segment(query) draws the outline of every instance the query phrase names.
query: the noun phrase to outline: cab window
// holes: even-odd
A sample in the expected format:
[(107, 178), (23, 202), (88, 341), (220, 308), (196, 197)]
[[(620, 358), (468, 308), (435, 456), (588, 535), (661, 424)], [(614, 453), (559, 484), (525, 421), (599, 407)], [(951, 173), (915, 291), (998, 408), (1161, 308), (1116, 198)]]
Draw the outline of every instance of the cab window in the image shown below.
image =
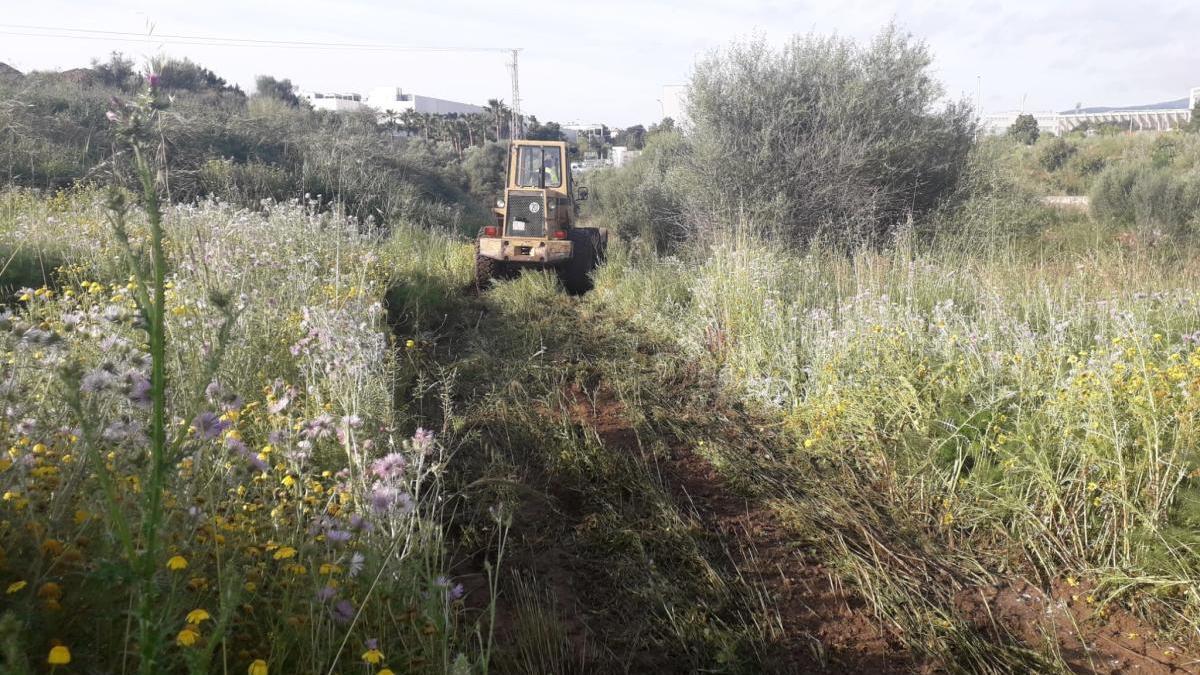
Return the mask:
[(561, 187), (563, 178), (561, 167), (561, 150), (556, 147), (541, 147), (523, 146), (518, 148), (517, 169), (517, 184), (522, 187), (553, 188)]

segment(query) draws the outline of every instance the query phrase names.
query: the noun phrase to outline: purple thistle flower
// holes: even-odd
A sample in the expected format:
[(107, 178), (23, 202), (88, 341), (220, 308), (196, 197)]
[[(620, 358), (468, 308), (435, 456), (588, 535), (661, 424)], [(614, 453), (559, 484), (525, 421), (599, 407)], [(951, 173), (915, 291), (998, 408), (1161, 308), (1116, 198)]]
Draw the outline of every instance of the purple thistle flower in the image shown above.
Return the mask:
[(212, 439), (218, 437), (229, 427), (229, 423), (220, 419), (218, 415), (210, 411), (205, 411), (196, 416), (192, 423), (192, 425), (201, 439)]
[(434, 439), (434, 435), (433, 431), (418, 427), (414, 433), (412, 440), (414, 449), (421, 451), (427, 450), (432, 446)]
[(321, 602), (326, 602), (332, 599), (336, 596), (336, 589), (328, 586), (324, 586), (316, 592), (316, 599)]
[(386, 480), (400, 477), (403, 473), (407, 465), (407, 461), (402, 454), (397, 452), (388, 454), (372, 463), (371, 470), (378, 478)]
[(132, 385), (128, 396), (129, 400), (135, 405), (142, 408), (148, 408), (151, 404), (151, 382), (146, 377), (138, 377)]
[(370, 650), (378, 649), (378, 639), (372, 638), (365, 641), (365, 647)]
[(341, 623), (348, 623), (353, 620), (356, 613), (353, 605), (349, 600), (343, 599), (334, 604), (333, 611), (334, 619)]
[(398, 490), (389, 486), (377, 484), (371, 493), (370, 500), (372, 508), (376, 511), (381, 513), (390, 510), (398, 497)]
[(345, 530), (335, 529), (331, 529), (326, 532), (326, 539), (331, 542), (340, 544), (349, 541), (352, 537), (352, 533)]
[(82, 378), (80, 385), (80, 390), (85, 393), (98, 393), (111, 387), (114, 382), (115, 378), (113, 374), (105, 369), (100, 368), (91, 371)]
[(450, 601), (455, 601), (461, 599), (465, 594), (465, 590), (462, 583), (455, 584), (448, 592), (447, 596)]

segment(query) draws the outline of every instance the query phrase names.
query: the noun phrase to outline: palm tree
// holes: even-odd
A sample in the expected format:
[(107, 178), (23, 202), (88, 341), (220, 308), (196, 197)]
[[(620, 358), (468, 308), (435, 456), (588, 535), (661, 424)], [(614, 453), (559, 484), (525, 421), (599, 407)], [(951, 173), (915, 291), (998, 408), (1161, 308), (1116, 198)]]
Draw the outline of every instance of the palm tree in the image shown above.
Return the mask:
[(507, 119), (509, 112), (502, 99), (488, 99), (486, 109), (488, 114), (489, 112), (494, 122), (495, 132), (495, 139), (498, 143), (502, 137), (501, 131), (503, 122)]

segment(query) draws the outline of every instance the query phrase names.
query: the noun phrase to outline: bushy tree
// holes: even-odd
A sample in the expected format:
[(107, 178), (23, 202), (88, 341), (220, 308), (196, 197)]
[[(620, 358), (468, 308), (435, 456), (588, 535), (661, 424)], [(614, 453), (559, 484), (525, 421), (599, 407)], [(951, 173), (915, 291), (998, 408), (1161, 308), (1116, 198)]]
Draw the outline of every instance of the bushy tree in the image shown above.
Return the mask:
[(294, 107), (300, 106), (302, 102), (296, 92), (296, 88), (288, 78), (280, 79), (267, 75), (259, 75), (256, 79), (256, 93), (260, 96), (273, 98)]
[(219, 91), (232, 88), (228, 87), (227, 82), (212, 71), (197, 64), (186, 58), (181, 59), (165, 59), (154, 65), (153, 70), (158, 75), (158, 85), (161, 89), (169, 91), (189, 91), (193, 92), (214, 91)]
[(1041, 146), (1038, 155), (1039, 163), (1048, 171), (1056, 171), (1064, 166), (1077, 151), (1077, 147), (1072, 143), (1060, 137), (1055, 137)]
[(507, 165), (507, 147), (501, 143), (490, 142), (482, 146), (471, 147), (466, 153), (464, 166), (470, 194), (483, 204), (489, 207), (495, 198), (503, 193), (505, 182), (505, 172)]
[(696, 179), (691, 194), (709, 218), (750, 224), (755, 232), (776, 235), (793, 242), (805, 242), (822, 231), (847, 244), (878, 237), (917, 214), (930, 210), (953, 191), (971, 146), (973, 113), (966, 103), (939, 104), (943, 91), (929, 73), (931, 58), (925, 44), (889, 25), (869, 46), (842, 37), (796, 36), (779, 51), (762, 40), (736, 44), (699, 62), (688, 89), (690, 138), (694, 146), (692, 169)]
[(1036, 143), (1040, 135), (1040, 130), (1036, 117), (1030, 114), (1020, 114), (1009, 128), (1007, 133), (1012, 138), (1017, 141), (1026, 145), (1032, 145)]
[(1197, 100), (1192, 109), (1190, 119), (1186, 124), (1181, 127), (1181, 130), (1187, 133), (1200, 133), (1200, 99)]
[(133, 60), (126, 58), (123, 54), (113, 51), (107, 62), (101, 62), (94, 58), (92, 62), (92, 69), (95, 73), (100, 84), (126, 91), (133, 91), (142, 85), (143, 78), (139, 73)]
[(530, 121), (526, 129), (525, 138), (532, 140), (561, 141), (565, 139), (560, 126), (557, 122), (547, 122), (543, 124), (538, 122), (536, 117), (531, 116)]
[(632, 150), (641, 150), (644, 146), (645, 142), (646, 130), (643, 125), (637, 124), (626, 128), (622, 130), (614, 137), (613, 142), (614, 145), (627, 147)]

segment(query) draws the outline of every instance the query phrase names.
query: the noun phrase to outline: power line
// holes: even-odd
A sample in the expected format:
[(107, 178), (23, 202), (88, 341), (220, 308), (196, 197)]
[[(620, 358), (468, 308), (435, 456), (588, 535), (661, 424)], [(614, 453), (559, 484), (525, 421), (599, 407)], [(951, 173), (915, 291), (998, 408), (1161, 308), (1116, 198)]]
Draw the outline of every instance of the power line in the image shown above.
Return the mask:
[(50, 37), (55, 38), (179, 44), (202, 46), (266, 47), (301, 49), (357, 51), (455, 52), (498, 53), (509, 53), (513, 48), (497, 47), (451, 47), (417, 46), (379, 43), (325, 42), (289, 40), (277, 40), (194, 35), (141, 33), (33, 25), (0, 23), (0, 27), (8, 30), (0, 30), (0, 34), (33, 37)]

